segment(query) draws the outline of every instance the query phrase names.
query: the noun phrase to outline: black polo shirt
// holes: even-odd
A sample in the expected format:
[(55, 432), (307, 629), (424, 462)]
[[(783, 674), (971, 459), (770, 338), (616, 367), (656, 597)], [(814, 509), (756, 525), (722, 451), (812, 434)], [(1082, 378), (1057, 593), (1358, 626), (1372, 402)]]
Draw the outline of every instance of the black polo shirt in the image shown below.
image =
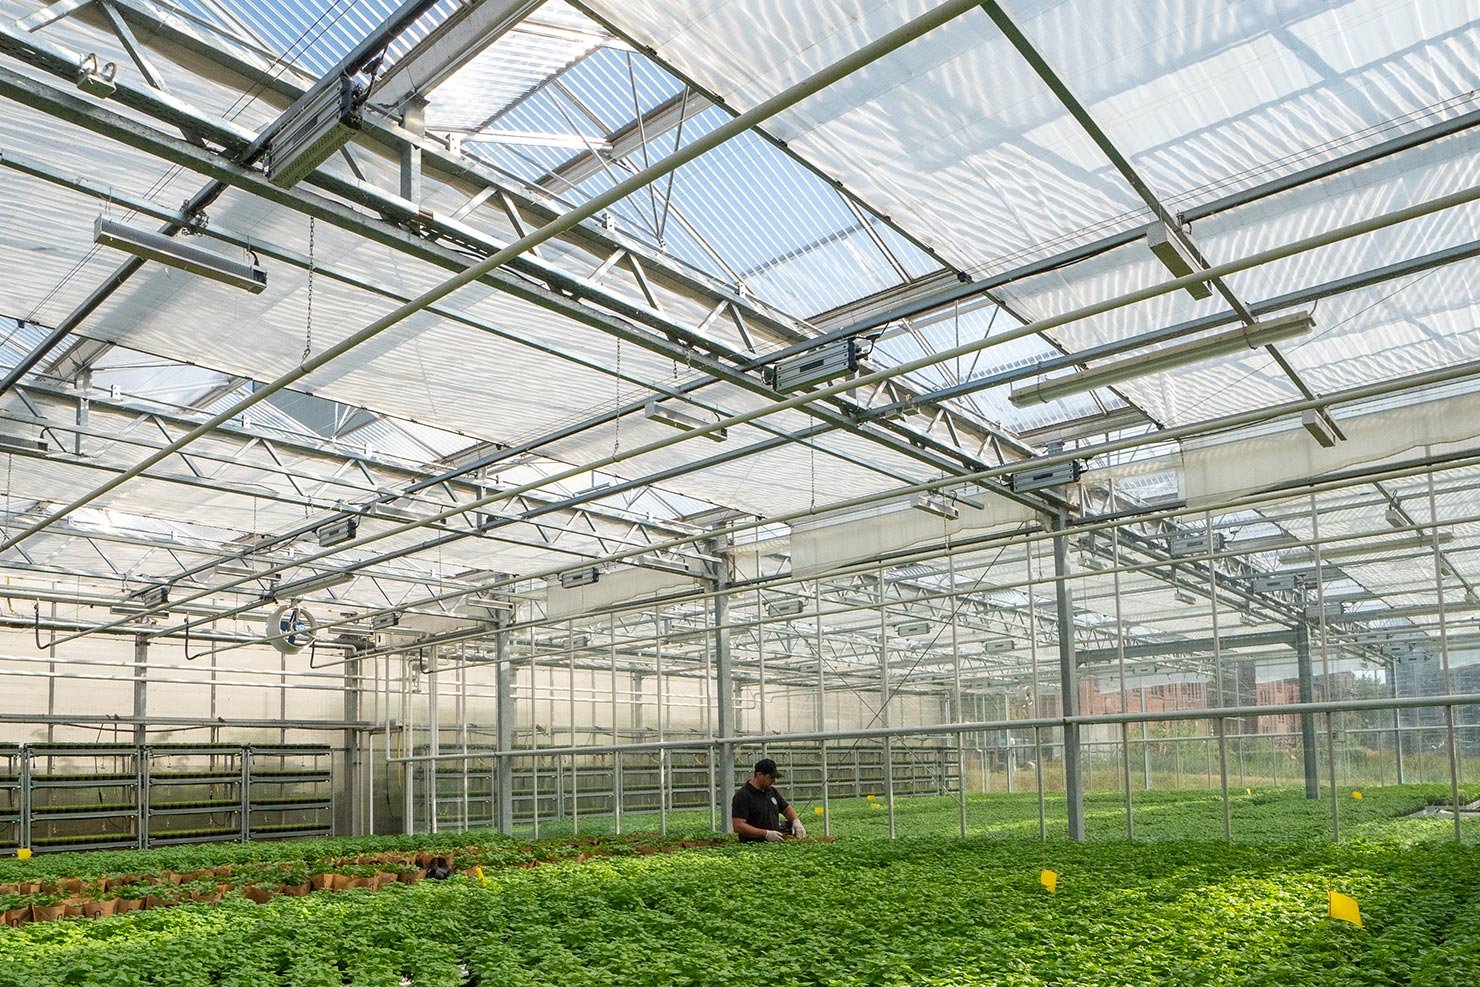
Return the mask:
[[(749, 780), (733, 796), (731, 818), (740, 818), (750, 825), (767, 830), (778, 830), (780, 815), (789, 805), (774, 786), (764, 792), (756, 789)], [(740, 834), (739, 840), (749, 842), (762, 842), (762, 838), (750, 837)]]

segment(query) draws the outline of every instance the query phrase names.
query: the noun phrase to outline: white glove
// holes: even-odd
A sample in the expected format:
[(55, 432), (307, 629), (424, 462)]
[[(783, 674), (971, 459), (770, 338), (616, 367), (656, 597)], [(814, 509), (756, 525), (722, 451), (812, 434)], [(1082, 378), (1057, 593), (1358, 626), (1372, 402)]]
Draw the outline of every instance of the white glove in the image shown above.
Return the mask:
[(806, 830), (800, 819), (792, 821), (791, 825), (792, 835), (798, 839), (806, 839), (807, 835)]
[(780, 831), (774, 830), (766, 830), (765, 839), (769, 842), (781, 842), (784, 840), (784, 836)]

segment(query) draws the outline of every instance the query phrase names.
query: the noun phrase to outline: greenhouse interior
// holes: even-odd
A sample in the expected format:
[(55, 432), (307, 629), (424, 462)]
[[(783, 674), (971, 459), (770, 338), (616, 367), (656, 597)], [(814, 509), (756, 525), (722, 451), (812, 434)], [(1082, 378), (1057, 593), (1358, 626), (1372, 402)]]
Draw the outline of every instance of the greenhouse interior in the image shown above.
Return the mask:
[(1480, 11), (1472, 0), (1208, 0), (1116, 5), (1078, 0), (0, 0), (0, 674), (0, 987), (94, 984), (470, 987), (499, 985), (1476, 984), (1480, 979)]

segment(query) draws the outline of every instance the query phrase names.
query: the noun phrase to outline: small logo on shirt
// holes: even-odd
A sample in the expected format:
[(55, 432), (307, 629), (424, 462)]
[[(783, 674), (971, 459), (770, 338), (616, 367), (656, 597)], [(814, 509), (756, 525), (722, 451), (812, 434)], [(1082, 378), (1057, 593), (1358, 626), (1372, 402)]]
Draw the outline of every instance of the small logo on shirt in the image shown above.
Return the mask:
[(770, 801), (773, 806), (777, 805), (777, 801), (775, 797), (770, 797)]

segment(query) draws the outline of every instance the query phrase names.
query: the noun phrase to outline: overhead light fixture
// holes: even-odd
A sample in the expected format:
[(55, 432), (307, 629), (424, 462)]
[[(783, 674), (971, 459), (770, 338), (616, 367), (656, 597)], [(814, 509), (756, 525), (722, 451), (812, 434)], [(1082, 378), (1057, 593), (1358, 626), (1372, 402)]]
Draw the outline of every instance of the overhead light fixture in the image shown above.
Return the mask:
[(94, 241), (98, 244), (116, 249), (257, 294), (265, 290), (267, 280), (265, 271), (253, 263), (234, 259), (157, 232), (134, 228), (105, 217), (98, 217), (95, 222)]
[(1324, 619), (1329, 620), (1338, 619), (1343, 616), (1342, 605), (1338, 602), (1327, 602), (1324, 608), (1317, 604), (1308, 605), (1304, 610), (1306, 621), (1319, 622)]
[(1333, 448), (1338, 439), (1335, 430), (1324, 412), (1312, 409), (1304, 411), (1301, 418), (1301, 423), (1318, 445), (1324, 448)]
[(44, 457), (48, 454), (49, 446), (45, 440), (0, 434), (0, 452), (36, 457)]
[(1011, 638), (1005, 637), (985, 639), (982, 643), (982, 649), (984, 654), (999, 654), (1012, 651), (1016, 646), (1016, 642)]
[(894, 625), (893, 630), (896, 635), (902, 637), (916, 637), (923, 636), (929, 633), (931, 629), (930, 621), (912, 621)]
[(356, 577), (353, 572), (329, 572), (323, 574), (277, 585), (270, 590), (268, 598), (277, 600), (298, 598), (313, 592), (332, 588), (351, 581)]
[(780, 360), (767, 373), (768, 381), (777, 392), (788, 393), (819, 385), (847, 375), (857, 369), (859, 358), (857, 340), (851, 337), (827, 343), (813, 350)]
[(270, 143), (266, 156), (267, 180), (281, 188), (292, 188), (349, 141), (360, 130), (367, 89), (346, 75), (341, 75), (334, 83), (326, 84), (282, 126)]
[[(692, 431), (714, 424), (718, 419), (713, 417), (707, 420), (674, 407), (671, 402), (659, 402), (656, 397), (648, 401), (645, 407), (645, 416), (649, 419), (683, 431)], [(706, 433), (704, 437), (716, 442), (724, 442), (727, 438), (727, 429), (720, 429)]]
[(1210, 533), (1203, 529), (1190, 529), (1171, 532), (1167, 537), (1169, 554), (1175, 557), (1202, 556), (1222, 551), (1226, 543), (1226, 537), (1221, 533)]
[(562, 588), (576, 588), (594, 584), (599, 581), (600, 572), (595, 566), (563, 572), (559, 576), (559, 581)]
[(938, 494), (928, 493), (917, 493), (911, 497), (910, 504), (912, 508), (950, 520), (959, 518), (959, 511), (949, 499)]
[(484, 619), (491, 619), (499, 623), (504, 623), (512, 619), (515, 608), (514, 599), (502, 596), (473, 595), (465, 598), (465, 606), (469, 608), (482, 611), (488, 616)]
[[(1147, 227), (1146, 236), (1149, 249), (1174, 277), (1182, 278), (1205, 269), (1176, 233), (1163, 223), (1156, 221)], [(1212, 296), (1213, 288), (1207, 281), (1200, 281), (1186, 286), (1184, 290), (1195, 299), (1202, 300)]]
[(1291, 573), (1268, 573), (1250, 577), (1247, 583), (1247, 587), (1250, 592), (1259, 593), (1285, 592), (1292, 591), (1303, 586), (1305, 578), (1303, 574)]
[(1197, 597), (1191, 591), (1181, 588), (1177, 588), (1174, 593), (1174, 598), (1179, 602), (1186, 605), (1191, 605), (1197, 603)]
[(1051, 401), (1118, 382), (1249, 349), (1255, 349), (1309, 333), (1315, 325), (1309, 311), (1294, 314), (1241, 327), (1195, 340), (1168, 346), (1148, 353), (1062, 376), (1041, 381), (1011, 392), (1009, 399), (1015, 406), (1022, 407)]
[(1083, 465), (1077, 459), (1037, 469), (1007, 475), (1007, 486), (1014, 492), (1025, 492), (1062, 486), (1075, 482), (1084, 471)]
[(566, 637), (552, 637), (536, 639), (536, 643), (541, 646), (553, 649), (578, 650), (587, 648), (590, 642), (589, 635), (579, 634)]
[(805, 608), (804, 601), (799, 600), (785, 600), (767, 604), (767, 614), (774, 617), (799, 615)]
[(1391, 527), (1398, 528), (1406, 527), (1410, 523), (1398, 504), (1395, 502), (1389, 505), (1385, 512), (1385, 520)]
[(356, 536), (358, 528), (358, 519), (354, 516), (347, 516), (323, 524), (315, 529), (315, 535), (321, 547), (331, 547), (353, 540)]
[(163, 605), (168, 602), (170, 587), (169, 583), (161, 583), (147, 586), (130, 592), (125, 599), (127, 603), (146, 609), (152, 609)]
[(390, 611), (371, 615), (369, 619), (369, 625), (372, 630), (386, 630), (398, 626), (401, 619), (401, 613), (397, 611)]

